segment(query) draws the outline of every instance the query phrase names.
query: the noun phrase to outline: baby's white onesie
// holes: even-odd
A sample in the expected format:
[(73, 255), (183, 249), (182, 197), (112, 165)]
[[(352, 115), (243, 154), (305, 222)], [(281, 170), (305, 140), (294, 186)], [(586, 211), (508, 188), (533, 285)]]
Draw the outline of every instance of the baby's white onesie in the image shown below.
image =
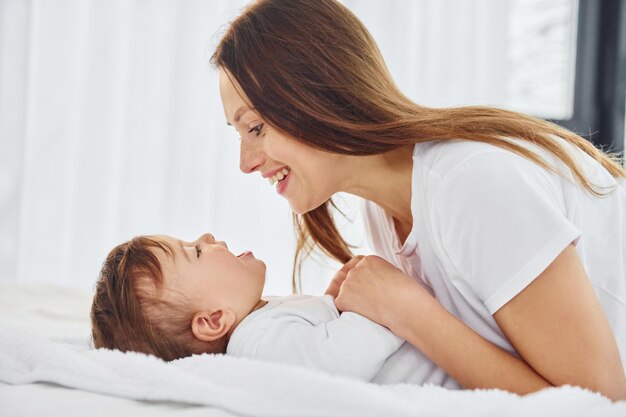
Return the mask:
[(240, 323), (231, 336), (226, 354), (268, 361), (292, 364), (320, 370), (331, 374), (347, 376), (380, 384), (408, 383), (417, 384), (428, 383), (455, 389), (460, 388), (459, 384), (418, 350), (386, 328), (358, 314), (350, 312), (339, 313), (331, 296), (305, 296), (267, 297), (268, 303), (263, 307), (251, 313)]

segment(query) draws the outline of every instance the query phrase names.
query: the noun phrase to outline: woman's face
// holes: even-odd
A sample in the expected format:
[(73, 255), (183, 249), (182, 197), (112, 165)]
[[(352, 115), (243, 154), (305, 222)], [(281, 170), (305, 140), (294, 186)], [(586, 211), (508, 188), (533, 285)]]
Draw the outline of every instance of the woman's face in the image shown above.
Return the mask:
[(339, 191), (339, 163), (340, 155), (328, 153), (312, 148), (286, 136), (267, 124), (254, 110), (241, 90), (224, 69), (220, 69), (220, 93), (227, 122), (235, 128), (240, 136), (240, 169), (245, 173), (259, 172), (280, 195), (286, 198), (294, 212), (300, 214), (313, 210), (329, 199), (335, 192)]

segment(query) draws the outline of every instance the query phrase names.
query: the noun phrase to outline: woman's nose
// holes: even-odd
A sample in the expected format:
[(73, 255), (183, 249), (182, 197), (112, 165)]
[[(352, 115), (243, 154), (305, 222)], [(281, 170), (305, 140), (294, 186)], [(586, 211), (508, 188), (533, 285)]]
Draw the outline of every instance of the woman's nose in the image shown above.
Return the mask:
[(207, 243), (209, 243), (210, 244), (215, 242), (215, 239), (213, 235), (209, 233), (204, 233), (201, 237), (197, 239), (198, 242)]
[(249, 174), (259, 169), (263, 164), (266, 159), (262, 150), (260, 137), (251, 139), (246, 138), (242, 138), (240, 142), (240, 170), (244, 173)]

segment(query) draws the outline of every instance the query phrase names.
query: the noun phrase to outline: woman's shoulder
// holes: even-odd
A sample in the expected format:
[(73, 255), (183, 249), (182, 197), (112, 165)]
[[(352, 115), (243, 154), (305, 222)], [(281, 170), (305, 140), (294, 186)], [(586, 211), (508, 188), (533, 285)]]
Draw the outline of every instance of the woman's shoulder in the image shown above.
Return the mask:
[(511, 152), (495, 145), (477, 141), (471, 141), (459, 139), (450, 139), (439, 141), (432, 141), (416, 143), (413, 156), (416, 168), (424, 169), (443, 176), (456, 167), (473, 158), (483, 154), (494, 153), (511, 154)]
[[(556, 172), (548, 170), (524, 156), (515, 152), (492, 144), (476, 141), (460, 140), (456, 139), (440, 141), (425, 142), (416, 144), (414, 152), (414, 180), (416, 175), (421, 175), (423, 181), (433, 180), (438, 181), (453, 172), (463, 170), (467, 181), (474, 181), (473, 175), (483, 175), (492, 176), (495, 171), (501, 176), (512, 175), (527, 175), (531, 172), (545, 180), (553, 182), (563, 180), (576, 185), (577, 181), (570, 170), (559, 157), (538, 145), (520, 139), (508, 138), (506, 140), (521, 146), (536, 155)], [(581, 149), (561, 138), (556, 138), (563, 150), (569, 154), (585, 175), (591, 182), (603, 187), (614, 187), (616, 181), (600, 163), (588, 155)]]

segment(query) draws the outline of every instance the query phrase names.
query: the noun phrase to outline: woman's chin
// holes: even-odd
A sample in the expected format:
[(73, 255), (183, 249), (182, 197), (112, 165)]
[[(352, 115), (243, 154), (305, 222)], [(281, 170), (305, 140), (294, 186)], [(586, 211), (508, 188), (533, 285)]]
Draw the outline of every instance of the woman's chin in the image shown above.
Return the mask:
[(306, 213), (316, 208), (316, 206), (313, 206), (309, 204), (303, 204), (300, 202), (289, 200), (289, 202), (292, 212), (298, 215), (301, 215)]
[(310, 202), (303, 204), (303, 202), (298, 202), (289, 200), (289, 202), (292, 212), (298, 215), (301, 215), (314, 210), (324, 204), (326, 200), (320, 201), (322, 202), (310, 203)]
[(292, 205), (291, 204), (291, 209), (293, 213), (297, 215), (301, 215), (306, 213), (311, 210), (307, 210), (297, 209)]

